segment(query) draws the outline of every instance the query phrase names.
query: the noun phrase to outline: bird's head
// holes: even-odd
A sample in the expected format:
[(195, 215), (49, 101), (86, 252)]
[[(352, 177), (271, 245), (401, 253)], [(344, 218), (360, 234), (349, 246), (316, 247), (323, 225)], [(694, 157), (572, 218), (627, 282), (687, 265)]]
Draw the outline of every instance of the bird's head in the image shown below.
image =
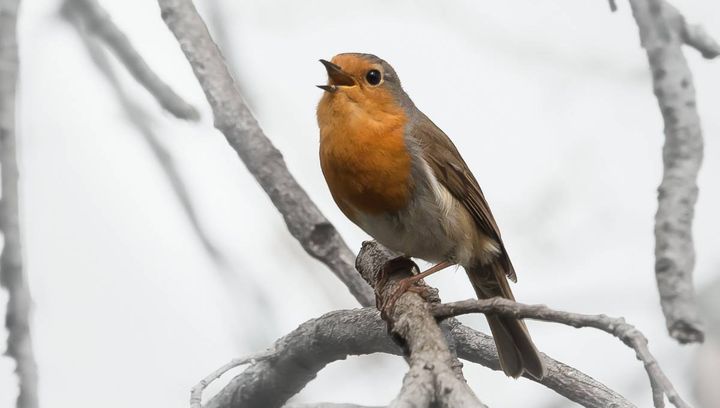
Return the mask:
[(331, 61), (321, 59), (320, 62), (325, 66), (328, 76), (328, 84), (317, 86), (326, 92), (324, 98), (331, 98), (342, 95), (359, 104), (398, 101), (400, 95), (404, 94), (401, 87), (399, 78), (392, 67), (385, 61), (372, 54), (350, 53), (337, 54)]

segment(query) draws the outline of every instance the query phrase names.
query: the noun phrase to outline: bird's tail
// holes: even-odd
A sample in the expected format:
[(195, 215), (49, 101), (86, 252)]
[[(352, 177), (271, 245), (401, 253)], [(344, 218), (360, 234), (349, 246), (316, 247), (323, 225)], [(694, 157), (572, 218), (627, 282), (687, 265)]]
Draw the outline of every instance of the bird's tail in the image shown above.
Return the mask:
[[(533, 342), (523, 321), (498, 315), (486, 315), (496, 346), (501, 366), (506, 375), (517, 378), (526, 372), (537, 379), (542, 379), (545, 374), (546, 370), (538, 351)], [(479, 299), (486, 299), (499, 296), (508, 299), (515, 300), (501, 262), (496, 262), (466, 271)]]

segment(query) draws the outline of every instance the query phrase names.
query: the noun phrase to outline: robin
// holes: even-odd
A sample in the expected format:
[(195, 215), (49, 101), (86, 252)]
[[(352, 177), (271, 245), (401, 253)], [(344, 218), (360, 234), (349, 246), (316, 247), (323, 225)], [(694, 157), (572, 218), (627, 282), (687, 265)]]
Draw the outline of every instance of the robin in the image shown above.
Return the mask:
[[(383, 245), (397, 252), (434, 263), (433, 267), (409, 279), (418, 280), (451, 265), (461, 265), (465, 270), (479, 299), (498, 297), (514, 299), (508, 280), (516, 281), (516, 275), (500, 235), (499, 229), (477, 181), (449, 137), (418, 109), (403, 89), (395, 70), (385, 61), (371, 54), (345, 53), (334, 56), (331, 62), (321, 59), (329, 77), (327, 85), (318, 85), (324, 92), (317, 109), (317, 117), (320, 130), (320, 160), (322, 171), (335, 202), (348, 218)], [(524, 323), (520, 320), (494, 315), (487, 315), (503, 371), (516, 379), (526, 372), (539, 380), (544, 376), (546, 369)]]

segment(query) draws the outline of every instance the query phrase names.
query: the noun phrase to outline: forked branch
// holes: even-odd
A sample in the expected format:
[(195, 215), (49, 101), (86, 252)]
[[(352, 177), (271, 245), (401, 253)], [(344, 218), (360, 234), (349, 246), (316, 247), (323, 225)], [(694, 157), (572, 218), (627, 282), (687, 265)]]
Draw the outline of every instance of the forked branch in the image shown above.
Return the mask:
[(682, 44), (688, 44), (696, 48), (707, 58), (713, 58), (720, 54), (720, 46), (699, 27), (689, 25), (678, 11), (663, 0), (629, 0), (639, 29), (641, 44), (646, 51), (652, 75), (653, 87), (663, 117), (665, 130), (665, 143), (663, 149), (663, 178), (658, 190), (658, 208), (655, 219), (655, 271), (662, 308), (670, 335), (681, 343), (703, 342), (704, 336), (697, 310), (692, 276), (695, 263), (695, 252), (692, 235), (692, 225), (698, 193), (697, 178), (703, 155), (703, 139), (691, 73), (682, 50)]

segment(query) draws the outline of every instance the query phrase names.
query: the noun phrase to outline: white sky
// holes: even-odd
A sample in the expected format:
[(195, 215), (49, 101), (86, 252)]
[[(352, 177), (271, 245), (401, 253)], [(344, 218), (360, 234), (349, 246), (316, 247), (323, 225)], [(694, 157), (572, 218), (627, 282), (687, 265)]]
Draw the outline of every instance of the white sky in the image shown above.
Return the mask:
[[(623, 316), (647, 334), (651, 348), (684, 397), (692, 399), (691, 365), (698, 346), (679, 346), (667, 336), (653, 276), (653, 220), (661, 171), (662, 122), (651, 88), (646, 59), (627, 2), (613, 15), (604, 0), (422, 1), (225, 1), (224, 10), (242, 83), (265, 132), (282, 151), (291, 170), (354, 250), (367, 237), (336, 210), (318, 168), (315, 108), (326, 74), (317, 59), (348, 51), (372, 52), (391, 62), (417, 105), (453, 138), (482, 185), (500, 225), (520, 279), (514, 290), (519, 300), (572, 311)], [(24, 1), (20, 23), (21, 65), (19, 128), (25, 258), (35, 300), (33, 335), (40, 371), (42, 407), (152, 407), (187, 406), (190, 387), (212, 370), (236, 356), (257, 351), (303, 322), (333, 309), (356, 307), (355, 301), (327, 269), (307, 256), (288, 233), (279, 215), (213, 125), (207, 104), (178, 46), (160, 18), (156, 2), (146, 0), (102, 1), (150, 64), (175, 89), (203, 111), (200, 124), (182, 123), (167, 114), (116, 64), (126, 88), (152, 115), (154, 129), (177, 159), (205, 227), (230, 260), (237, 282), (231, 285), (201, 249), (151, 152), (126, 118), (109, 85), (92, 64), (75, 31), (57, 16), (59, 1)], [(539, 349), (593, 376), (641, 406), (650, 406), (650, 391), (641, 365), (624, 345), (605, 334), (541, 323), (529, 324)], [(718, 276), (720, 256), (717, 246), (720, 159), (719, 66), (688, 50), (707, 142), (695, 226), (698, 287)], [(396, 357), (370, 356), (333, 363), (297, 397), (297, 401), (327, 401), (386, 404), (399, 389), (406, 364)], [(466, 379), (484, 402), (495, 407), (551, 406), (564, 400), (545, 388), (467, 363)], [(672, 3), (720, 38), (720, 3), (683, 0)], [(446, 301), (473, 297), (462, 271), (448, 271), (430, 279)], [(0, 357), (0, 407), (12, 407), (15, 387), (11, 361)], [(464, 320), (484, 330), (481, 316)], [(0, 312), (4, 312), (6, 293), (0, 293)]]

